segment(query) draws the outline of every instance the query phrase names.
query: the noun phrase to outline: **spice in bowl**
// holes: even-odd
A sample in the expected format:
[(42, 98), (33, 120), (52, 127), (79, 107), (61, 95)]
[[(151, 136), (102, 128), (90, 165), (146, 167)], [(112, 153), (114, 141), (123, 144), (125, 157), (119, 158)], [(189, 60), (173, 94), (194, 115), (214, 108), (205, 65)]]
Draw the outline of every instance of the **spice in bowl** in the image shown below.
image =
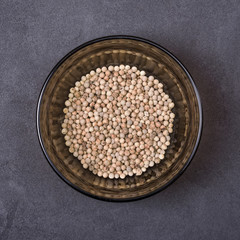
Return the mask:
[(65, 143), (69, 150), (81, 163), (85, 169), (88, 169), (100, 177), (114, 179), (123, 179), (127, 176), (140, 175), (148, 169), (163, 160), (167, 149), (170, 144), (170, 135), (173, 131), (173, 124), (175, 115), (172, 111), (174, 104), (170, 97), (163, 91), (163, 84), (152, 76), (146, 76), (145, 71), (139, 71), (136, 66), (131, 67), (128, 65), (121, 65), (98, 68), (91, 71), (75, 83), (75, 87), (72, 87), (65, 103), (66, 107), (63, 110), (65, 117), (62, 127), (62, 132), (65, 136)]

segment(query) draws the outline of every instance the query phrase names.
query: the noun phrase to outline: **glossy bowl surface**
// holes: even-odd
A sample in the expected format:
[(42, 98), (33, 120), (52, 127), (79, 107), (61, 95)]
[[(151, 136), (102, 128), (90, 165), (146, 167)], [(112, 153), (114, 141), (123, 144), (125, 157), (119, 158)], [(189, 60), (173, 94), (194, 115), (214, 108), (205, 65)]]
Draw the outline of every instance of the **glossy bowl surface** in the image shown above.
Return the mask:
[[(202, 127), (202, 109), (199, 95), (191, 76), (181, 62), (167, 50), (157, 44), (145, 39), (131, 36), (110, 36), (93, 40), (82, 45), (76, 48), (65, 56), (53, 69), (47, 78), (43, 86), (39, 97), (37, 109), (37, 131), (41, 147), (49, 163), (62, 179), (70, 185), (81, 192), (96, 198), (111, 201), (122, 201), (139, 199), (150, 195), (164, 189), (178, 177), (179, 177), (189, 164), (196, 150), (199, 143)], [(161, 81), (164, 85), (164, 91), (168, 93), (175, 103), (174, 112), (176, 116), (174, 123), (174, 130), (171, 140), (171, 144), (167, 150), (165, 159), (160, 163), (149, 169), (140, 176), (128, 177), (124, 179), (116, 179), (112, 180), (99, 177), (93, 174), (89, 170), (83, 169), (81, 164), (68, 150), (64, 142), (64, 137), (61, 132), (61, 124), (64, 118), (63, 110), (65, 101), (67, 100), (69, 91), (76, 81), (81, 79), (81, 76), (86, 74), (97, 67), (113, 65), (119, 65), (121, 64), (127, 64), (131, 66), (136, 66), (141, 70), (145, 70), (148, 75), (152, 75)]]

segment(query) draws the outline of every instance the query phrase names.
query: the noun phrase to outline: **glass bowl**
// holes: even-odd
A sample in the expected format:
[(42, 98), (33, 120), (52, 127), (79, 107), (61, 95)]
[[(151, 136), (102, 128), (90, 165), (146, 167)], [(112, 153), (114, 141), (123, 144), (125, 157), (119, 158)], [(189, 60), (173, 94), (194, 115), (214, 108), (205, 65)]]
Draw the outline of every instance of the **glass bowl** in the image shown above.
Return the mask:
[[(39, 97), (37, 109), (37, 131), (41, 147), (49, 163), (62, 179), (75, 189), (90, 196), (100, 199), (112, 201), (122, 201), (139, 199), (150, 195), (164, 189), (178, 177), (180, 176), (189, 164), (197, 148), (200, 138), (202, 126), (202, 112), (200, 100), (196, 87), (189, 73), (180, 61), (168, 51), (157, 44), (145, 39), (131, 36), (109, 36), (90, 41), (76, 48), (65, 56), (53, 69), (47, 78), (43, 86)], [(104, 179), (83, 168), (79, 160), (70, 153), (65, 145), (64, 137), (61, 131), (61, 124), (64, 118), (63, 108), (70, 89), (81, 77), (97, 67), (125, 64), (132, 66), (137, 66), (138, 69), (146, 71), (147, 75), (152, 75), (161, 81), (164, 85), (164, 90), (171, 98), (175, 102), (174, 112), (176, 116), (174, 122), (174, 129), (171, 139), (171, 143), (166, 152), (165, 159), (153, 167), (147, 169), (147, 171), (140, 176), (127, 177), (124, 179)]]

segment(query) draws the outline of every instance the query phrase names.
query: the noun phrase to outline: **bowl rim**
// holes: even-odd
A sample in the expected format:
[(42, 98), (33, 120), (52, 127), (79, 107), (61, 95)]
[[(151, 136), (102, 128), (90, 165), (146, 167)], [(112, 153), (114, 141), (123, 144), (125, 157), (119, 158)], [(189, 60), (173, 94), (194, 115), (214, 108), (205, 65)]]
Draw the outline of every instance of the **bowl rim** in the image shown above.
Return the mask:
[[(187, 69), (178, 58), (169, 51), (160, 45), (154, 42), (144, 38), (128, 35), (109, 35), (111, 36), (106, 36), (94, 39), (86, 42), (78, 46), (65, 55), (53, 68), (47, 77), (41, 89), (38, 99), (36, 111), (36, 124), (38, 139), (42, 150), (47, 160), (50, 165), (60, 178), (73, 188), (78, 191), (88, 196), (92, 197), (96, 199), (101, 200), (112, 202), (124, 202), (138, 200), (151, 196), (165, 189), (179, 178), (183, 173), (189, 165), (193, 158), (198, 148), (202, 133), (203, 123), (203, 117), (202, 106), (199, 94), (194, 81), (192, 77)], [(48, 83), (53, 75), (65, 60), (81, 49), (92, 44), (103, 41), (108, 40), (112, 40), (115, 39), (128, 39), (142, 42), (153, 46), (161, 50), (171, 57), (180, 66), (187, 76), (194, 90), (197, 100), (199, 111), (199, 127), (196, 142), (193, 149), (191, 154), (186, 162), (180, 171), (169, 181), (161, 187), (153, 191), (143, 195), (139, 196), (119, 199), (115, 198), (109, 198), (95, 195), (80, 188), (71, 182), (67, 179), (63, 175), (56, 167), (53, 163), (48, 155), (41, 136), (40, 121), (40, 108), (42, 100), (43, 95), (48, 84)]]

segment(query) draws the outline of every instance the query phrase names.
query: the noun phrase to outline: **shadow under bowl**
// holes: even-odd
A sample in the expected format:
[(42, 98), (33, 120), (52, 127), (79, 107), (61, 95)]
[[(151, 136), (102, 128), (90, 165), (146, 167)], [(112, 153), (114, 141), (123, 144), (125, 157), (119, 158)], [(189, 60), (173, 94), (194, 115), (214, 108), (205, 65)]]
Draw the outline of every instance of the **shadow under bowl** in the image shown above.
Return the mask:
[[(96, 198), (111, 201), (122, 201), (139, 199), (145, 197), (162, 190), (175, 180), (186, 168), (189, 164), (197, 148), (200, 138), (202, 127), (202, 112), (200, 100), (196, 87), (189, 73), (179, 60), (168, 51), (157, 44), (145, 39), (129, 36), (109, 36), (90, 41), (78, 47), (65, 56), (52, 70), (44, 84), (39, 97), (37, 109), (37, 130), (40, 143), (47, 160), (60, 177), (73, 187), (81, 192)], [(124, 179), (106, 179), (97, 176), (88, 170), (84, 169), (80, 161), (71, 154), (65, 144), (64, 136), (61, 132), (61, 124), (65, 118), (63, 113), (64, 103), (68, 98), (69, 89), (74, 86), (75, 82), (80, 80), (82, 76), (99, 67), (120, 64), (135, 66), (158, 79), (164, 84), (164, 90), (171, 98), (176, 105), (173, 110), (176, 116), (174, 122), (174, 131), (171, 138), (171, 143), (166, 152), (165, 159), (153, 167), (147, 169), (147, 171), (140, 176), (127, 177)]]

